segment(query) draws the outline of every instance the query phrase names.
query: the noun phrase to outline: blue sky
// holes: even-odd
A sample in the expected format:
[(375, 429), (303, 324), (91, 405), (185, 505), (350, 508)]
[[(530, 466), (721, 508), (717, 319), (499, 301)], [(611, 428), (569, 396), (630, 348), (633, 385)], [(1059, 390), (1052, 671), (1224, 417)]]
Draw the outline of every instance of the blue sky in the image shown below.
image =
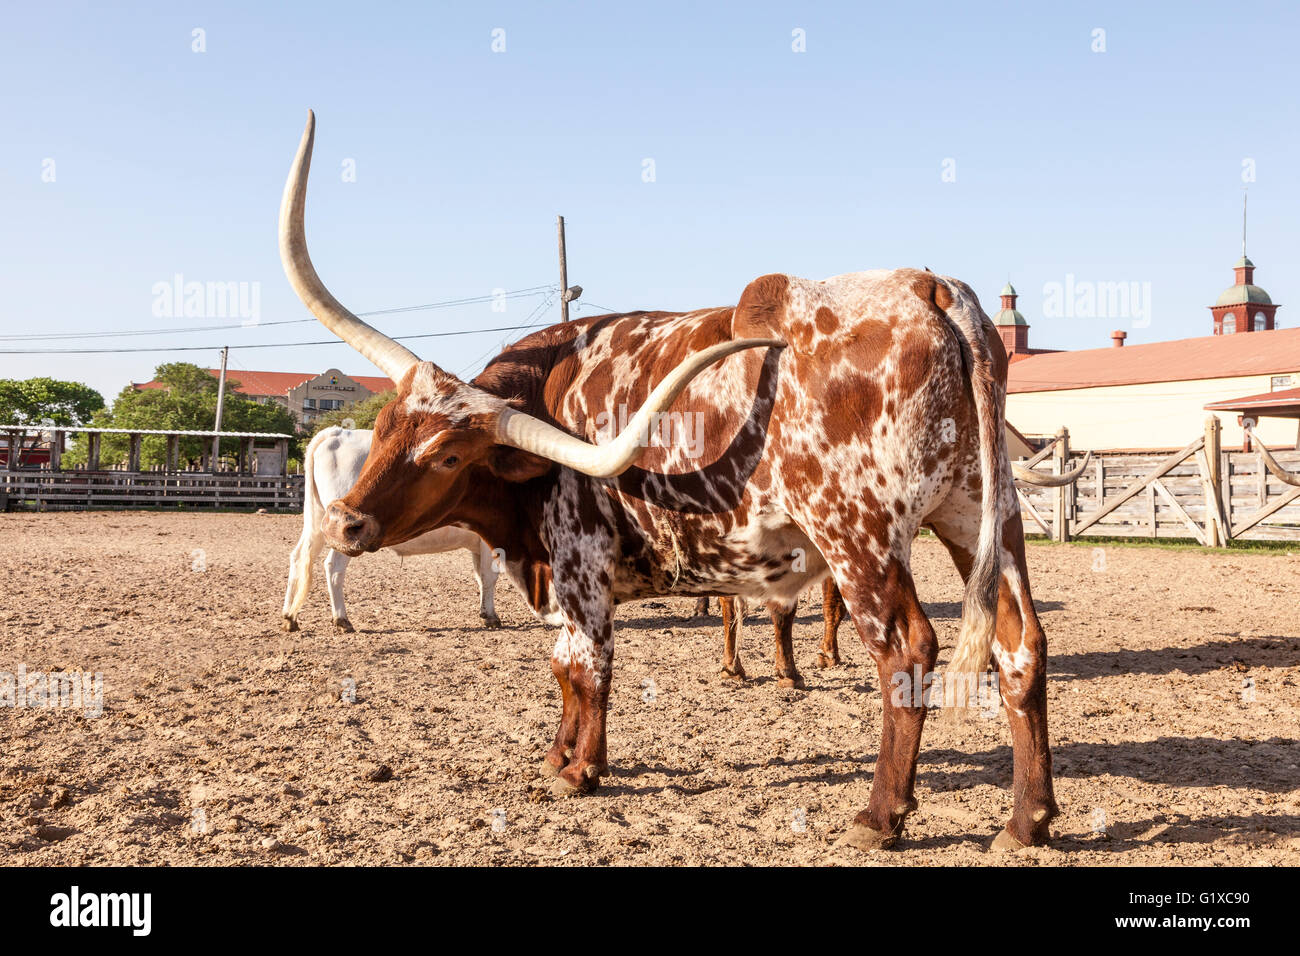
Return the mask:
[[(991, 314), (1008, 276), (1018, 286), (1034, 346), (1105, 347), (1112, 328), (1128, 328), (1130, 344), (1208, 333), (1212, 303), (1239, 255), (1243, 160), (1252, 160), (1250, 254), (1286, 328), (1300, 322), (1300, 138), (1297, 10), (1284, 4), (1223, 5), (1045, 4), (686, 3), (586, 4), (171, 3), (114, 5), (61, 3), (8, 5), (0, 44), (0, 348), (241, 345), (322, 339), (319, 326), (266, 324), (305, 317), (280, 269), (274, 236), (279, 194), (309, 106), (319, 118), (307, 224), (316, 266), (338, 297), (356, 311), (386, 309), (555, 283), (555, 213), (567, 216), (571, 280), (596, 307), (683, 309), (733, 303), (749, 279), (774, 270), (816, 278), (873, 267), (927, 266), (970, 282)], [(179, 274), (187, 281), (257, 283), (259, 327), (84, 340), (15, 340), (11, 336), (219, 326), (240, 318), (156, 316), (155, 287)], [(213, 350), (91, 355), (0, 355), (0, 377), (52, 376), (86, 381), (111, 398), (126, 382), (146, 380), (160, 361), (217, 362)], [(1046, 283), (1149, 282), (1151, 317), (1043, 317)], [(532, 316), (540, 298), (517, 298), (500, 314), (486, 304), (377, 317), (374, 324), (394, 335), (558, 321), (558, 306)], [(232, 351), (232, 368), (374, 373), (364, 360), (342, 345)], [(412, 343), (419, 353), (453, 371), (475, 371), (509, 334), (483, 333)], [(495, 28), (505, 30), (505, 53), (491, 50)], [(793, 30), (804, 30), (807, 52), (793, 52)], [(206, 52), (192, 52), (194, 28), (203, 29)], [(355, 161), (355, 182), (344, 182), (344, 160)], [(654, 160), (654, 182), (643, 181), (644, 160)]]

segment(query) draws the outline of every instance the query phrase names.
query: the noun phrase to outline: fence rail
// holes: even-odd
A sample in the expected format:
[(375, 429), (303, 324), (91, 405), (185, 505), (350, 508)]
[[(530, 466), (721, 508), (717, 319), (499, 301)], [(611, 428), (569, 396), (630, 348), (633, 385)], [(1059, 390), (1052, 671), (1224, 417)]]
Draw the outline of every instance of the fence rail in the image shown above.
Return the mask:
[(269, 510), (301, 510), (303, 501), (303, 477), (299, 475), (284, 476), (190, 472), (126, 472), (120, 471), (64, 472), (34, 471), (0, 472), (0, 502), (5, 510), (52, 510), (174, 508), (265, 508)]
[[(1175, 453), (1093, 453), (1092, 465), (1072, 484), (1057, 488), (1016, 485), (1026, 533), (1043, 533), (1056, 540), (1093, 536), (1194, 539), (1205, 546), (1223, 546), (1230, 540), (1300, 541), (1300, 488), (1282, 481), (1269, 472), (1260, 452), (1222, 451), (1218, 438), (1218, 423), (1207, 424), (1206, 433)], [(1068, 433), (1063, 428), (1050, 445), (1029, 461), (1037, 464), (1051, 456), (1053, 473), (1076, 467), (1079, 456), (1069, 448)], [(1299, 451), (1273, 451), (1272, 456), (1289, 474), (1300, 475)]]

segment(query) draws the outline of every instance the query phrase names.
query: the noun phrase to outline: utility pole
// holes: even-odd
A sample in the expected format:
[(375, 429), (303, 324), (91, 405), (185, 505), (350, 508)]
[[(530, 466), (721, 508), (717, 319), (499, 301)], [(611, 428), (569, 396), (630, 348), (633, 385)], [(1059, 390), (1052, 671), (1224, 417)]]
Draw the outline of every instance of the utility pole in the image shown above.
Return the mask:
[(562, 322), (569, 322), (569, 303), (577, 299), (582, 293), (581, 285), (569, 287), (567, 277), (567, 268), (565, 226), (564, 218), (561, 214), (557, 219), (559, 259), (560, 271), (561, 305)]
[[(223, 347), (221, 354), (221, 362), (214, 431), (221, 432), (228, 356), (228, 347)], [(217, 473), (220, 454), (220, 438), (217, 434), (213, 439), (211, 458), (211, 466), (213, 473)]]
[(569, 299), (564, 293), (568, 290), (565, 230), (564, 216), (557, 216), (559, 257), (561, 297), (561, 313), (563, 322), (569, 322)]

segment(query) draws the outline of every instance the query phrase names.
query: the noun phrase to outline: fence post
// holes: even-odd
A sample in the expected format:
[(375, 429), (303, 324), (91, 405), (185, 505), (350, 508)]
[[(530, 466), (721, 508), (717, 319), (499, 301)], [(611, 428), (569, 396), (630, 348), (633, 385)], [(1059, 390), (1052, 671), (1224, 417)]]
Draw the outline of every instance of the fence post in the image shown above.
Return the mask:
[(1212, 547), (1222, 547), (1226, 545), (1228, 530), (1224, 525), (1224, 521), (1220, 498), (1220, 472), (1221, 426), (1218, 417), (1212, 415), (1206, 418), (1204, 455), (1207, 469), (1205, 488), (1205, 498), (1207, 543)]
[[(1070, 540), (1069, 524), (1071, 517), (1072, 494), (1074, 486), (1074, 482), (1056, 488), (1054, 511), (1054, 536), (1057, 541), (1064, 543)], [(1062, 427), (1057, 434), (1057, 440), (1054, 452), (1054, 474), (1063, 474), (1068, 470), (1069, 456), (1068, 428)]]

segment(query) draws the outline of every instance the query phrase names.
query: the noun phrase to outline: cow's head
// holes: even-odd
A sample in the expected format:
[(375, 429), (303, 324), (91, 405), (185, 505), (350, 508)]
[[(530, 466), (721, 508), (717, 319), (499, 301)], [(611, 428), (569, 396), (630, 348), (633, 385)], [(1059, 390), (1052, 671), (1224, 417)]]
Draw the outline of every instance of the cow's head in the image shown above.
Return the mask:
[(280, 212), (279, 235), (282, 264), (298, 296), (319, 320), (398, 383), (398, 396), (379, 413), (364, 470), (348, 495), (328, 505), (324, 532), (328, 545), (350, 556), (397, 544), (447, 523), (454, 510), (463, 519), (463, 503), (475, 494), (479, 480), (491, 475), (509, 482), (526, 481), (558, 465), (595, 477), (612, 477), (627, 469), (643, 450), (650, 421), (670, 406), (692, 378), (714, 362), (742, 349), (784, 346), (770, 338), (725, 341), (691, 355), (656, 386), (643, 406), (614, 440), (596, 447), (425, 361), (356, 317), (336, 300), (317, 276), (307, 250), (304, 225), (306, 188), (314, 135), (314, 117), (311, 113), (286, 184)]

